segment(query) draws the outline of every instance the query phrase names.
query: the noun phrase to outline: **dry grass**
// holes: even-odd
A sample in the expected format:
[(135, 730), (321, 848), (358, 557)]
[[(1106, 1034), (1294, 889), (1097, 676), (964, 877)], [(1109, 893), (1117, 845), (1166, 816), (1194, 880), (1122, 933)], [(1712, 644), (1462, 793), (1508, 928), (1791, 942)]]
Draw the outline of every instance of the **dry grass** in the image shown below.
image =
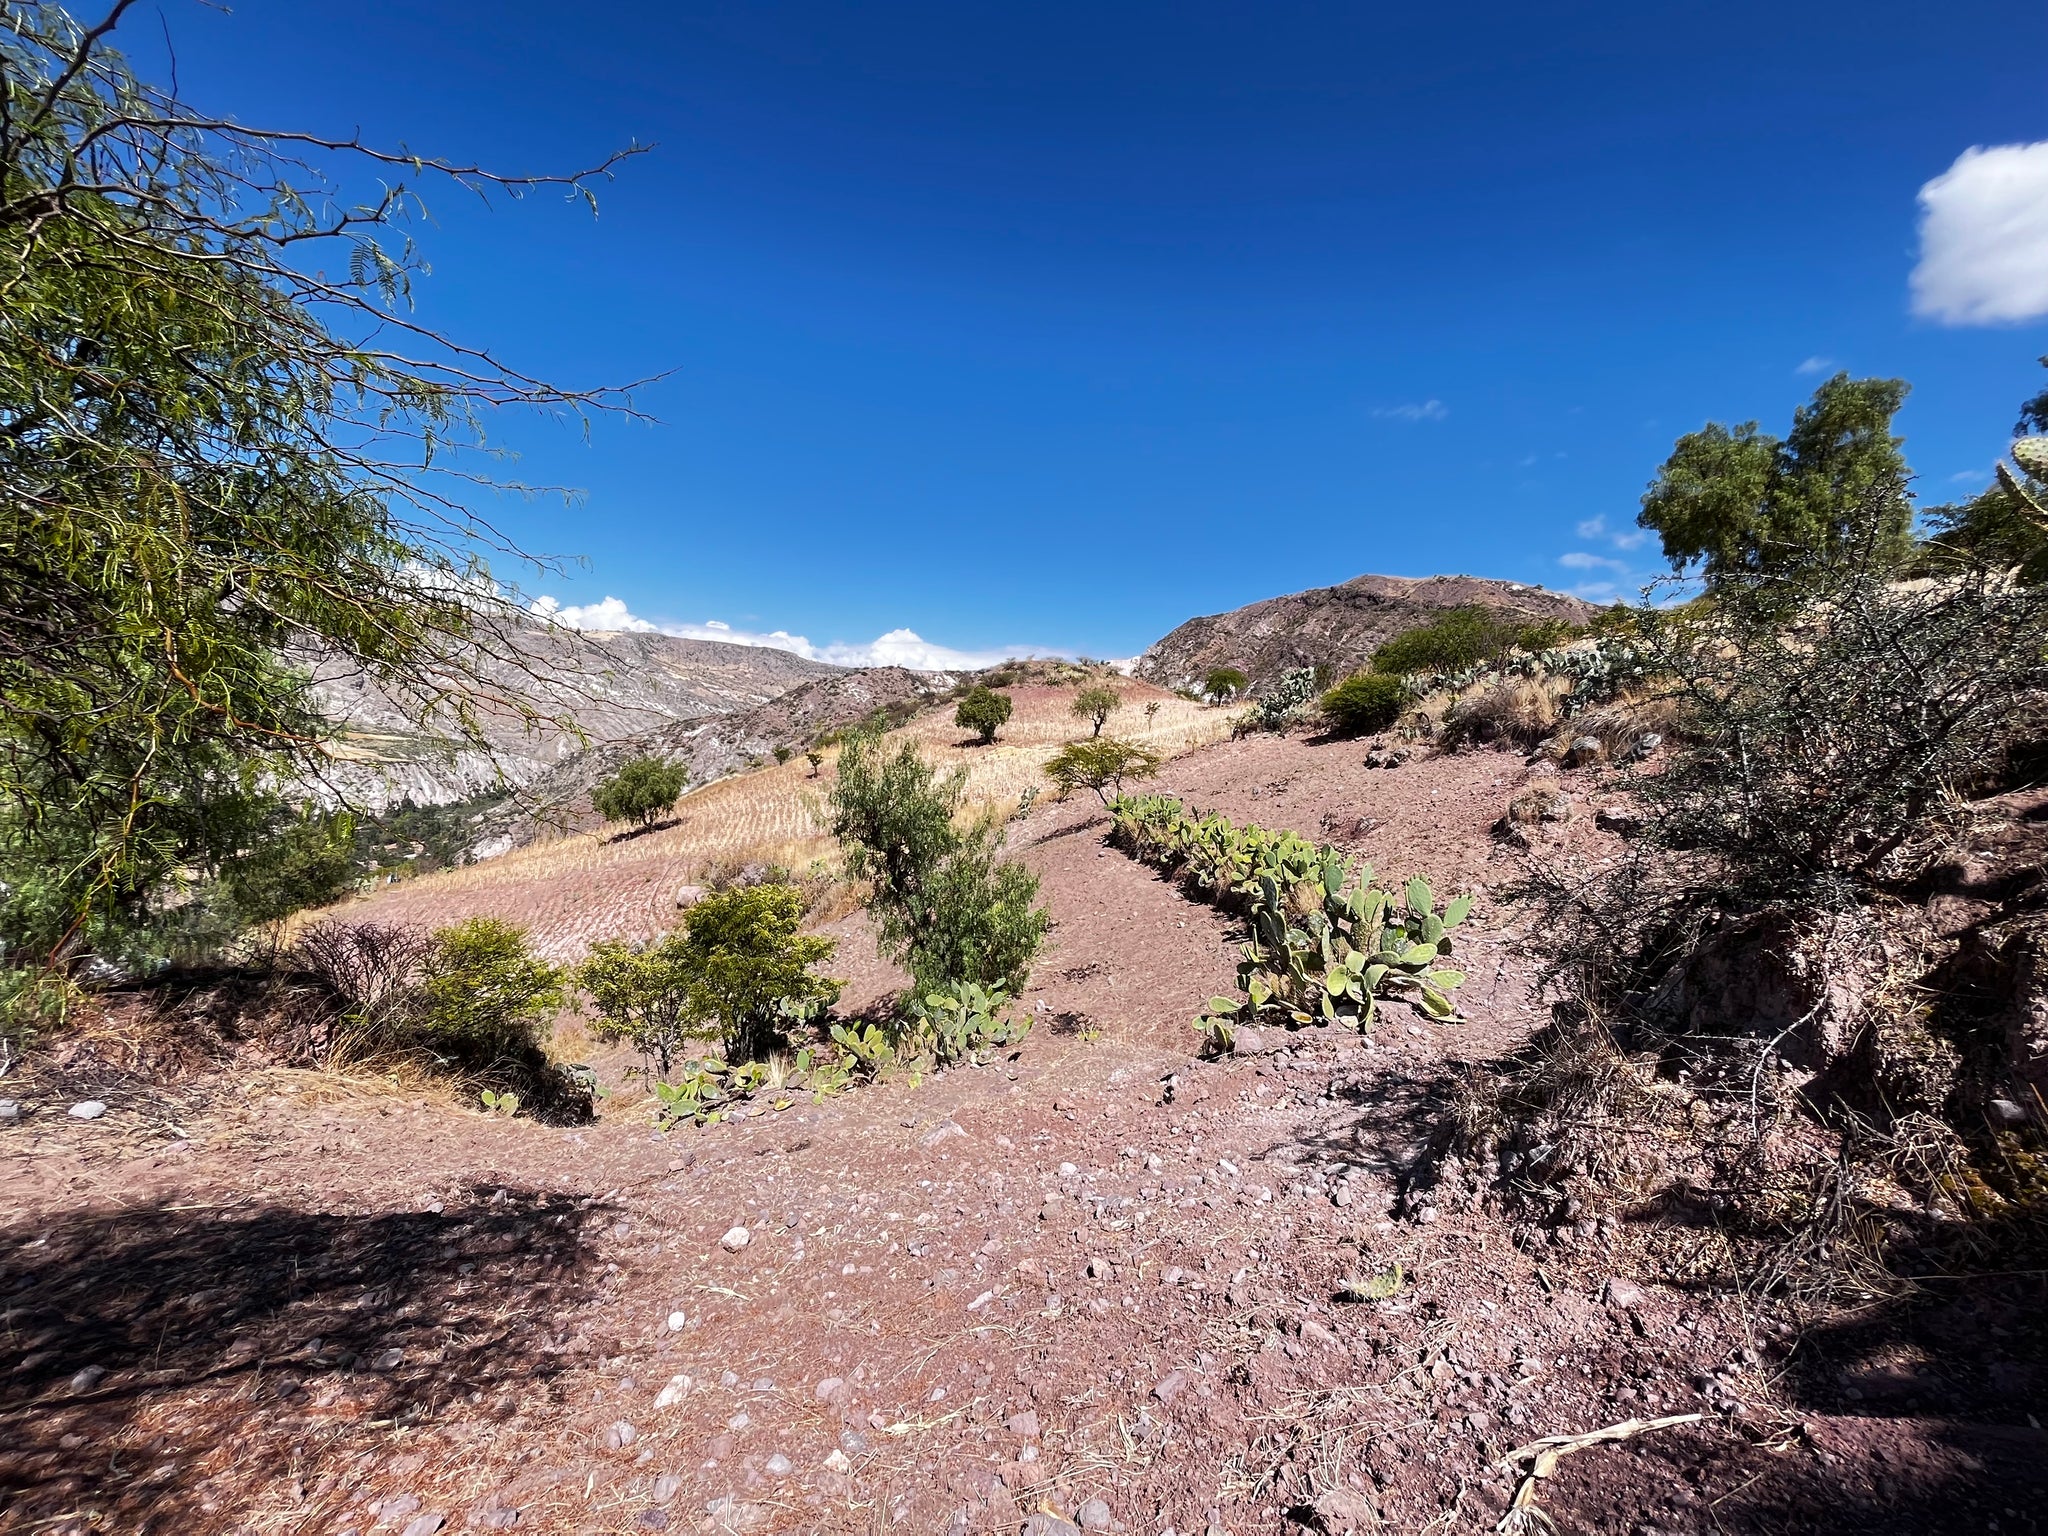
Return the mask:
[[(496, 916), (525, 925), (540, 952), (555, 961), (573, 961), (601, 939), (648, 940), (674, 925), (676, 889), (716, 866), (739, 858), (801, 870), (836, 853), (817, 820), (834, 768), (829, 759), (817, 778), (801, 757), (706, 786), (683, 797), (673, 824), (653, 832), (622, 837), (608, 832), (560, 836), (479, 864), (428, 875), (328, 909), (317, 916), (434, 927), (474, 915)], [(936, 763), (967, 765), (969, 801), (1014, 804), (1028, 787), (1048, 788), (1041, 766), (1061, 745), (1087, 734), (1087, 725), (1069, 712), (1075, 689), (1026, 684), (1011, 690), (1016, 711), (994, 746), (977, 747), (943, 707), (917, 719), (890, 737), (914, 739)], [(1171, 757), (1228, 737), (1232, 711), (1191, 702), (1138, 682), (1122, 683), (1127, 702), (1105, 730)], [(1148, 720), (1144, 708), (1155, 701), (1160, 707)]]

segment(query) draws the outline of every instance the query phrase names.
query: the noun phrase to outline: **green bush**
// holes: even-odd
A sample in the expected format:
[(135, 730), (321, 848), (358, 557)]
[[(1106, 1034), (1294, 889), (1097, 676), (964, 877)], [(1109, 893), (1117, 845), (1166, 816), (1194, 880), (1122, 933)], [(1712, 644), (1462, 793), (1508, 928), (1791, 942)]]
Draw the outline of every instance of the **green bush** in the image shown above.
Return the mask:
[(962, 698), (956, 710), (955, 725), (976, 731), (980, 744), (987, 745), (993, 742), (1000, 727), (1012, 717), (1013, 702), (1009, 695), (992, 690), (984, 685), (977, 685)]
[(1159, 754), (1145, 747), (1113, 738), (1102, 738), (1068, 744), (1045, 763), (1044, 770), (1065, 797), (1077, 788), (1090, 789), (1107, 805), (1110, 791), (1121, 794), (1125, 780), (1140, 780), (1155, 777), (1161, 762)]
[(836, 949), (836, 941), (799, 933), (805, 901), (797, 888), (779, 883), (736, 887), (706, 897), (687, 909), (684, 934), (674, 948), (671, 975), (685, 991), (684, 1021), (713, 1031), (723, 1039), (728, 1061), (755, 1061), (767, 1055), (790, 1024), (800, 1023), (837, 998), (841, 983), (811, 974), (810, 967), (829, 959)]
[(602, 1041), (626, 1040), (644, 1057), (657, 1076), (666, 1080), (676, 1057), (690, 1038), (701, 1033), (693, 1019), (684, 935), (673, 932), (650, 946), (613, 940), (598, 943), (571, 974), (596, 1011), (591, 1033)]
[(357, 877), (354, 818), (347, 813), (323, 814), (311, 811), (295, 813), (280, 807), (247, 849), (224, 863), (219, 882), (235, 917), (248, 927), (272, 924), (302, 909), (330, 904), (351, 889)]
[(1386, 673), (1356, 672), (1322, 697), (1321, 707), (1335, 728), (1346, 734), (1368, 734), (1386, 730), (1396, 722), (1411, 697), (1403, 677)]
[(687, 771), (652, 757), (638, 757), (624, 764), (616, 774), (600, 782), (592, 793), (592, 805), (606, 821), (633, 821), (646, 828), (672, 809), (687, 781)]
[(1535, 651), (1554, 647), (1576, 636), (1580, 631), (1562, 620), (1533, 620), (1518, 614), (1474, 604), (1446, 610), (1435, 619), (1394, 636), (1373, 652), (1372, 671), (1393, 675), (1460, 671), (1498, 659), (1512, 649)]
[(1078, 691), (1071, 707), (1072, 715), (1092, 722), (1091, 736), (1099, 737), (1108, 716), (1123, 707), (1123, 695), (1112, 687), (1098, 684), (1085, 687)]
[(868, 883), (882, 950), (911, 969), (920, 994), (960, 981), (1020, 990), (1049, 923), (1044, 910), (1032, 908), (1039, 882), (1026, 868), (1000, 858), (1006, 818), (995, 814), (958, 826), (967, 777), (963, 768), (941, 776), (907, 741), (891, 754), (871, 735), (848, 740), (830, 797), (830, 830), (842, 846), (848, 878)]
[(562, 1002), (563, 972), (531, 953), (524, 929), (495, 918), (475, 917), (433, 932), (422, 969), (420, 992), (420, 1027), (427, 1040), (471, 1057), (513, 1056), (538, 1046), (549, 1021)]

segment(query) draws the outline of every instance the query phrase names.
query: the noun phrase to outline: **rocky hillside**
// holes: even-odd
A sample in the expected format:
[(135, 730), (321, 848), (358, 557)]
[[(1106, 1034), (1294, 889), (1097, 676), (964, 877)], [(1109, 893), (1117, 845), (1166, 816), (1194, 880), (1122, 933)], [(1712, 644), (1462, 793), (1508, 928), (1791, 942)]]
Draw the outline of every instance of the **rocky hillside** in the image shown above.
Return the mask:
[[(600, 633), (536, 626), (513, 633), (507, 655), (486, 669), (491, 685), (575, 724), (594, 746), (640, 735), (684, 718), (699, 726), (723, 714), (751, 709), (803, 683), (845, 675), (842, 669), (779, 650), (642, 633)], [(319, 696), (331, 716), (347, 725), (339, 761), (329, 770), (327, 790), (366, 808), (379, 809), (409, 797), (418, 804), (448, 804), (488, 789), (496, 780), (491, 757), (515, 788), (531, 784), (585, 749), (572, 730), (552, 729), (529, 734), (510, 709), (486, 720), (491, 752), (451, 752), (445, 740), (419, 727), (401, 703), (360, 675), (329, 663), (314, 669)]]
[(527, 783), (517, 802), (492, 820), (483, 843), (494, 852), (527, 843), (542, 829), (582, 829), (597, 823), (589, 800), (594, 786), (631, 757), (652, 756), (687, 767), (690, 785), (700, 786), (769, 761), (779, 746), (799, 753), (821, 733), (865, 718), (881, 709), (901, 719), (953, 687), (952, 674), (915, 672), (896, 667), (844, 671), (809, 680), (750, 708), (675, 720), (593, 745), (589, 750), (566, 757)]
[(1210, 668), (1234, 667), (1249, 675), (1255, 688), (1269, 684), (1290, 668), (1325, 665), (1344, 672), (1362, 665), (1377, 646), (1395, 634), (1424, 623), (1446, 608), (1476, 604), (1542, 619), (1584, 622), (1595, 609), (1579, 599), (1528, 585), (1464, 576), (1409, 578), (1362, 575), (1339, 585), (1270, 598), (1227, 613), (1190, 619), (1150, 647), (1137, 662), (1137, 675), (1165, 687), (1198, 686)]

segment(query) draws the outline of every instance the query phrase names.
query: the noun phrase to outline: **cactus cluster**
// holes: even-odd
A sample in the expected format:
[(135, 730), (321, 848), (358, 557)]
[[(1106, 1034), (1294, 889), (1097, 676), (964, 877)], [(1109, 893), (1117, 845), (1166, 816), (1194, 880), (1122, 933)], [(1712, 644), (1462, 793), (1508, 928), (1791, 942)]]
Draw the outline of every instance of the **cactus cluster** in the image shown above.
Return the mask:
[(776, 1110), (790, 1108), (798, 1095), (809, 1094), (815, 1103), (842, 1090), (853, 1079), (853, 1064), (821, 1055), (807, 1048), (798, 1050), (793, 1059), (777, 1056), (765, 1061), (729, 1063), (711, 1056), (684, 1062), (675, 1081), (655, 1080), (652, 1086), (658, 1103), (657, 1120), (664, 1125), (688, 1122), (706, 1126), (726, 1117), (738, 1106), (757, 1097), (766, 1097)]
[(985, 988), (970, 982), (954, 982), (908, 1000), (899, 1016), (883, 1024), (834, 1025), (831, 1036), (853, 1068), (874, 1077), (893, 1065), (905, 1065), (915, 1075), (957, 1064), (983, 1065), (1003, 1054), (1014, 1055), (1030, 1032), (1030, 1018), (1005, 1016), (1008, 995), (1002, 987)]
[(1453, 951), (1451, 933), (1470, 913), (1472, 897), (1460, 896), (1439, 909), (1430, 883), (1417, 877), (1397, 891), (1376, 887), (1371, 866), (1356, 866), (1340, 851), (1293, 834), (1233, 823), (1217, 814), (1193, 815), (1173, 796), (1129, 796), (1112, 801), (1112, 841), (1145, 862), (1161, 867), (1216, 905), (1244, 913), (1250, 938), (1243, 947), (1238, 979), (1243, 998), (1212, 997), (1200, 1024), (1224, 1045), (1234, 1025), (1267, 1019), (1296, 1026), (1321, 1020), (1370, 1029), (1382, 996), (1402, 996), (1438, 1020), (1458, 1017), (1449, 995), (1465, 978), (1445, 963)]
[(1652, 659), (1643, 648), (1627, 637), (1608, 635), (1532, 653), (1519, 652), (1455, 672), (1417, 676), (1410, 683), (1417, 692), (1447, 692), (1458, 695), (1482, 683), (1513, 678), (1558, 677), (1570, 680), (1569, 689), (1559, 702), (1560, 713), (1568, 719), (1610, 700), (1626, 686), (1646, 681), (1653, 673)]

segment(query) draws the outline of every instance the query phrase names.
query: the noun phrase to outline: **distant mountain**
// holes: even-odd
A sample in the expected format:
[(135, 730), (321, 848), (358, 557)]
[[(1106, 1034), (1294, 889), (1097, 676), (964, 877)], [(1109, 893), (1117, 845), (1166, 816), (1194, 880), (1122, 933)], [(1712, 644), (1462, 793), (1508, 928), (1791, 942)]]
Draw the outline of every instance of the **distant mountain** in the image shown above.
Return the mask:
[(650, 756), (686, 767), (691, 786), (700, 786), (771, 761), (778, 746), (798, 754), (821, 733), (886, 711), (896, 723), (953, 689), (956, 676), (890, 667), (841, 671), (804, 682), (752, 708), (671, 721), (567, 757), (527, 783), (517, 801), (482, 819), (479, 846), (493, 853), (531, 841), (544, 830), (591, 828), (600, 823), (590, 803), (593, 788), (631, 757)]
[[(580, 727), (593, 747), (640, 735), (682, 719), (703, 723), (725, 714), (752, 709), (806, 682), (845, 676), (845, 670), (779, 650), (635, 632), (605, 633), (536, 625), (513, 631), (505, 655), (484, 667), (489, 686)], [(485, 712), (489, 752), (453, 751), (447, 737), (414, 724), (414, 714), (363, 676), (330, 661), (314, 667), (316, 693), (325, 712), (346, 727), (324, 776), (327, 793), (373, 811), (409, 798), (419, 805), (449, 804), (489, 790), (502, 779), (522, 789), (586, 748), (570, 729), (549, 729), (529, 735), (511, 708)]]
[(1535, 586), (1464, 576), (1409, 578), (1362, 575), (1344, 583), (1263, 600), (1230, 612), (1188, 620), (1146, 650), (1136, 665), (1135, 675), (1165, 687), (1198, 687), (1210, 669), (1231, 666), (1246, 673), (1255, 688), (1267, 687), (1288, 669), (1317, 665), (1345, 673), (1366, 663), (1375, 648), (1395, 634), (1428, 622), (1444, 609), (1474, 604), (1538, 619), (1559, 619), (1582, 624), (1597, 610), (1583, 600)]

